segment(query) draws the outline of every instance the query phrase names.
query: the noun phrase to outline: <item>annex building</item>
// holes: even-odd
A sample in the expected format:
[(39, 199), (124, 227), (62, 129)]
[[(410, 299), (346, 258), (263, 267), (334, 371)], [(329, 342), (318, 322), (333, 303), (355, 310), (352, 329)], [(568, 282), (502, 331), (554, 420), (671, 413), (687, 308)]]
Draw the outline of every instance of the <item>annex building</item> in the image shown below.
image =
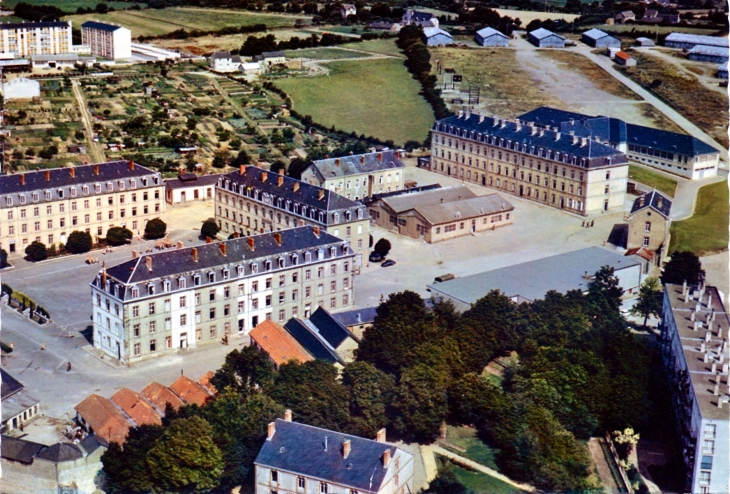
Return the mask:
[(11, 55), (16, 58), (29, 57), (33, 55), (52, 55), (72, 53), (72, 29), (70, 21), (54, 21), (48, 22), (0, 23), (0, 53)]
[(691, 135), (662, 130), (628, 123), (616, 118), (601, 116), (593, 117), (578, 113), (565, 111), (547, 107), (541, 107), (517, 117), (519, 121), (529, 123), (539, 127), (573, 135), (582, 138), (590, 138), (620, 151), (630, 160), (690, 179), (701, 179), (717, 175), (720, 154), (718, 150)]
[(274, 492), (286, 492), (306, 494), (408, 494), (413, 493), (414, 456), (386, 441), (385, 428), (379, 431), (375, 440), (368, 439), (298, 423), (292, 421), (291, 410), (286, 410), (284, 418), (268, 424), (267, 437), (255, 461), (255, 494), (270, 494)]
[(159, 173), (129, 161), (116, 161), (99, 164), (41, 170), (0, 176), (0, 247), (12, 254), (23, 253), (26, 246), (36, 240), (47, 245), (55, 243), (65, 243), (69, 234), (77, 229), (99, 237), (105, 236), (108, 229), (114, 226), (123, 226), (136, 233), (143, 230), (147, 221), (157, 217), (165, 219), (164, 186)]
[(132, 53), (131, 30), (118, 25), (94, 21), (87, 21), (81, 25), (82, 44), (90, 47), (91, 54), (95, 56), (111, 60), (126, 60), (132, 58)]
[(363, 205), (325, 188), (255, 167), (242, 165), (239, 171), (219, 176), (215, 192), (215, 218), (221, 229), (221, 233), (227, 235), (237, 233), (244, 235), (276, 231), (307, 225), (317, 226), (332, 235), (347, 240), (357, 257), (359, 267), (361, 256), (368, 248), (370, 220)]
[(495, 189), (557, 208), (582, 215), (623, 209), (628, 173), (628, 162), (622, 152), (588, 137), (539, 127), (536, 124), (460, 112), (461, 114), (437, 121), (432, 130), (432, 152), (430, 164), (431, 171)]
[(684, 491), (695, 494), (730, 492), (730, 414), (728, 410), (729, 384), (728, 362), (730, 357), (727, 340), (730, 323), (723, 301), (723, 294), (711, 286), (690, 286), (665, 284), (660, 330), (661, 353), (672, 391), (672, 405), (677, 428), (681, 437), (683, 458), (686, 469), (686, 481)]
[(402, 190), (405, 182), (405, 165), (402, 160), (403, 152), (399, 151), (384, 151), (380, 152), (346, 156), (315, 161), (303, 172), (300, 180), (324, 188), (346, 197), (358, 201), (376, 194)]
[(354, 301), (353, 291), (355, 254), (348, 241), (337, 238), (315, 226), (305, 226), (253, 236), (159, 252), (135, 258), (100, 272), (92, 282), (93, 345), (108, 355), (126, 363), (173, 354), (180, 350), (219, 342), (222, 337), (233, 332), (247, 333), (264, 320), (284, 321), (291, 317), (308, 316), (318, 307), (323, 306), (331, 310), (352, 308)]
[(626, 244), (627, 255), (640, 255), (649, 258), (644, 270), (646, 274), (652, 266), (659, 267), (668, 250), (670, 235), (672, 200), (655, 190), (636, 198), (634, 202), (628, 217), (628, 228)]

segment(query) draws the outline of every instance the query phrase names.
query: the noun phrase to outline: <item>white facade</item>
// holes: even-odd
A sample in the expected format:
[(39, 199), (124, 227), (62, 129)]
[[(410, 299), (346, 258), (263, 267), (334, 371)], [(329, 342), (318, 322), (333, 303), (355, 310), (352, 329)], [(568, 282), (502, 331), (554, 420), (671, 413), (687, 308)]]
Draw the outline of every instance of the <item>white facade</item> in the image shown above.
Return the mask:
[(3, 95), (6, 100), (19, 99), (28, 99), (40, 97), (40, 83), (37, 81), (24, 78), (17, 78), (3, 85)]
[(216, 52), (209, 58), (209, 66), (211, 70), (218, 72), (233, 72), (239, 70), (241, 65), (240, 57), (234, 56), (227, 52)]
[(89, 45), (92, 55), (112, 60), (127, 60), (132, 58), (131, 30), (120, 26), (93, 21), (88, 21), (82, 25), (82, 44)]
[(71, 21), (65, 22), (36, 22), (0, 24), (0, 53), (12, 53), (16, 57), (27, 57), (33, 55), (47, 55), (68, 53), (72, 51), (72, 32)]
[(181, 57), (180, 53), (157, 47), (149, 44), (131, 43), (131, 53), (134, 58), (149, 61), (178, 61)]

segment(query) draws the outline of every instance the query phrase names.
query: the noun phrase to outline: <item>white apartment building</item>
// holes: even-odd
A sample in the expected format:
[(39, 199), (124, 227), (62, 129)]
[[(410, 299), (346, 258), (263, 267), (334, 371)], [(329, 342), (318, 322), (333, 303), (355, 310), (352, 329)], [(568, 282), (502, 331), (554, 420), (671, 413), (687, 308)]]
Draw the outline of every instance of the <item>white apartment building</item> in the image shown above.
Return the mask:
[(70, 21), (54, 21), (49, 22), (5, 23), (0, 23), (0, 53), (18, 58), (36, 55), (50, 55), (63, 54), (72, 52), (72, 29)]
[(127, 60), (132, 58), (132, 52), (131, 31), (121, 26), (95, 21), (87, 21), (81, 25), (82, 44), (90, 47), (92, 55), (111, 60)]
[(268, 424), (267, 437), (255, 461), (255, 494), (286, 493), (311, 494), (413, 494), (414, 456), (387, 442), (384, 428), (379, 431), (376, 439), (372, 440), (298, 423), (292, 422), (291, 411), (287, 410), (284, 418)]
[(717, 494), (730, 492), (730, 405), (727, 398), (730, 393), (729, 372), (730, 351), (727, 342), (730, 321), (722, 300), (723, 294), (714, 287), (702, 285), (698, 287), (685, 285), (665, 285), (660, 338), (662, 355), (673, 393), (673, 411), (681, 437), (686, 473), (685, 491), (694, 494)]
[(118, 161), (91, 165), (51, 169), (0, 176), (0, 246), (11, 254), (23, 254), (26, 246), (36, 240), (47, 245), (60, 242), (65, 244), (68, 234), (76, 230), (85, 231), (93, 236), (104, 237), (109, 228), (116, 226), (126, 227), (136, 233), (142, 233), (148, 219), (165, 218), (164, 185), (159, 173), (129, 161)]
[(154, 253), (135, 258), (100, 272), (92, 282), (93, 345), (109, 355), (126, 363), (173, 354), (180, 350), (219, 342), (221, 337), (234, 331), (244, 334), (268, 318), (282, 323), (292, 317), (308, 317), (318, 307), (325, 307), (329, 310), (350, 309), (354, 305), (353, 284), (354, 253), (348, 243), (322, 231), (318, 227), (306, 226), (282, 231)]
[(333, 158), (315, 161), (302, 173), (302, 181), (325, 188), (350, 199), (359, 200), (370, 197), (374, 194), (403, 190), (405, 179), (405, 164), (401, 161), (404, 155), (403, 151), (381, 151), (383, 152), (370, 153)]

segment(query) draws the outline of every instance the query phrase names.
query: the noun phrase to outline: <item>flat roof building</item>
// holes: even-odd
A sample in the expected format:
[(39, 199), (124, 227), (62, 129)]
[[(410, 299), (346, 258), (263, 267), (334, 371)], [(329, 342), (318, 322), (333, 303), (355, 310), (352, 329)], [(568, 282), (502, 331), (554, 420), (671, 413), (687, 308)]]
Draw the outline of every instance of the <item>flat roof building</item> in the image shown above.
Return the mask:
[(81, 26), (82, 44), (90, 47), (91, 54), (95, 56), (112, 60), (128, 60), (132, 58), (132, 54), (131, 31), (121, 26), (97, 21), (86, 21)]
[(54, 21), (46, 22), (0, 23), (0, 54), (11, 54), (15, 57), (29, 57), (33, 55), (48, 55), (68, 53), (72, 53), (72, 23), (68, 21)]

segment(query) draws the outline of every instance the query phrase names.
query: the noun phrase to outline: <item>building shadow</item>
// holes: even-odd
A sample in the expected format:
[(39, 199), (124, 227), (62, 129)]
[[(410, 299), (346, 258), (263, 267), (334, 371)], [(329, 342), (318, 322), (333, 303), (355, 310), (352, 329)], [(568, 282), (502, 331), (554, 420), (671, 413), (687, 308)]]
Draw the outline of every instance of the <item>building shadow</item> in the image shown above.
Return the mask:
[(627, 244), (628, 234), (628, 229), (629, 225), (625, 223), (618, 224), (614, 224), (610, 233), (608, 237), (607, 242), (616, 246), (624, 248)]
[(89, 344), (93, 346), (93, 326), (89, 324), (86, 328), (78, 332), (87, 340)]

